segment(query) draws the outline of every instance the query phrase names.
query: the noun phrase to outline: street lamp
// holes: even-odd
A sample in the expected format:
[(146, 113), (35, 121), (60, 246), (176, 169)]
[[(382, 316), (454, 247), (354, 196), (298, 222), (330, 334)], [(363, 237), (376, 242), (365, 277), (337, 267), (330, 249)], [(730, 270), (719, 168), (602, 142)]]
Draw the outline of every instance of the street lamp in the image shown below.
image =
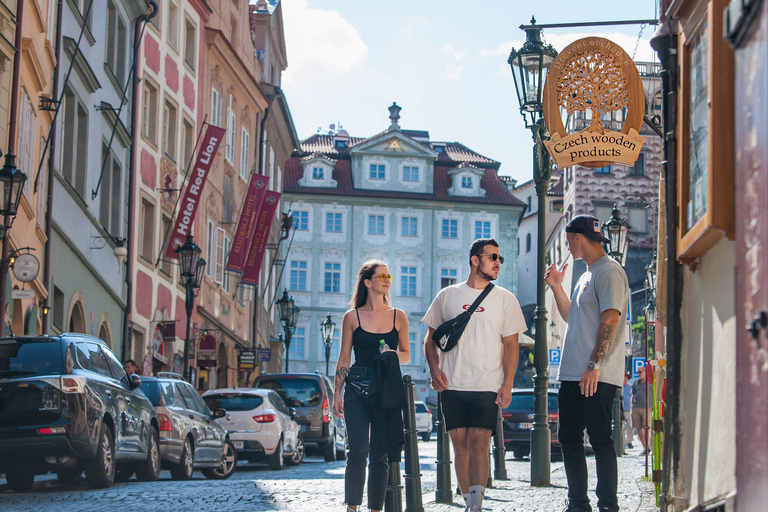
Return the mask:
[(200, 258), (201, 250), (194, 242), (193, 236), (189, 234), (185, 243), (179, 247), (175, 251), (178, 256), (180, 268), (180, 276), (181, 284), (185, 289), (186, 329), (184, 352), (184, 378), (190, 382), (190, 373), (189, 362), (191, 350), (190, 343), (190, 330), (191, 318), (196, 292), (201, 286), (203, 273), (206, 263), (204, 259)]
[(649, 290), (649, 296), (655, 300), (656, 294), (656, 283), (657, 285), (656, 273), (657, 255), (654, 250), (652, 261), (645, 267), (646, 275), (646, 285)]
[(629, 227), (630, 227), (626, 220), (622, 219), (616, 203), (614, 203), (610, 219), (602, 224), (603, 235), (611, 241), (608, 243), (604, 243), (605, 252), (614, 259), (621, 264), (622, 267), (625, 267), (628, 250), (629, 239), (627, 235)]
[(5, 163), (0, 170), (0, 240), (2, 240), (2, 251), (0, 265), (0, 327), (4, 332), (5, 321), (5, 296), (7, 283), (8, 267), (7, 259), (9, 248), (5, 237), (12, 224), (17, 212), (22, 192), (27, 178), (26, 174), (16, 167), (15, 155), (10, 151), (5, 156)]
[(553, 320), (549, 325), (550, 331), (550, 336), (553, 340), (556, 339), (558, 340), (558, 349), (559, 347), (559, 340), (562, 338), (557, 334), (556, 333), (555, 335), (556, 325)]
[(552, 168), (550, 158), (543, 143), (548, 137), (543, 117), (542, 92), (548, 70), (557, 55), (556, 50), (550, 45), (545, 45), (541, 39), (541, 28), (535, 26), (535, 18), (531, 18), (531, 26), (525, 27), (526, 41), (518, 51), (513, 48), (508, 59), (512, 72), (520, 110), (527, 128), (531, 129), (534, 142), (533, 175), (538, 200), (537, 281), (537, 306), (534, 313), (535, 341), (534, 350), (534, 408), (533, 427), (531, 431), (531, 486), (550, 486), (550, 433), (548, 419), (548, 362), (546, 332), (545, 284), (543, 279), (546, 269), (545, 253), (546, 231), (546, 195), (550, 187)]
[(276, 301), (279, 308), (279, 316), (284, 328), (285, 336), (284, 344), (286, 348), (285, 352), (286, 356), (286, 374), (289, 370), (289, 352), (292, 335), (297, 322), (300, 309), (295, 306), (293, 298), (288, 296), (287, 291), (285, 289), (282, 298)]
[(326, 319), (321, 323), (321, 328), (322, 338), (325, 345), (326, 372), (326, 376), (330, 375), (329, 374), (329, 362), (332, 343), (333, 339), (333, 335), (335, 330), (336, 324), (332, 319), (329, 312)]

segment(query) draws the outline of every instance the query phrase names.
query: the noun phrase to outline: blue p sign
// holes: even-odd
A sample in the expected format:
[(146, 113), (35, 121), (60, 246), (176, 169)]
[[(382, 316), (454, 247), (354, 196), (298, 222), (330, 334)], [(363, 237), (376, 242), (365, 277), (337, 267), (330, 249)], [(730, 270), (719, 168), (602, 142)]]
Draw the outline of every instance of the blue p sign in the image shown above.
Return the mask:
[(560, 364), (561, 354), (561, 350), (559, 349), (549, 349), (549, 365), (552, 366), (559, 366)]
[(639, 358), (635, 357), (637, 358), (633, 358), (633, 378), (638, 378), (638, 375), (637, 370), (640, 368), (644, 368), (645, 366), (645, 359), (643, 358)]

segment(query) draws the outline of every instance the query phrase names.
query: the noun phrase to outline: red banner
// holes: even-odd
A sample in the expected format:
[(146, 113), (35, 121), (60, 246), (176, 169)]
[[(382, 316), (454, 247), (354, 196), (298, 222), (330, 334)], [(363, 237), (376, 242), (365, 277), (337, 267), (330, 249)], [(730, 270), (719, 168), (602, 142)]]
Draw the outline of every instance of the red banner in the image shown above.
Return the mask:
[(260, 271), (273, 219), (276, 212), (281, 194), (277, 192), (268, 191), (265, 195), (258, 217), (254, 234), (243, 274), (240, 283), (248, 285), (257, 286)]
[(257, 218), (260, 211), (267, 188), (269, 178), (262, 175), (252, 174), (250, 178), (247, 191), (234, 237), (225, 269), (239, 273), (243, 272), (255, 230)]
[(220, 143), (226, 132), (224, 128), (208, 125), (205, 135), (201, 140), (200, 148), (195, 163), (189, 176), (189, 180), (185, 189), (179, 205), (179, 212), (171, 234), (165, 256), (169, 258), (177, 258), (176, 249), (185, 243), (187, 235), (191, 233), (191, 228), (207, 177)]

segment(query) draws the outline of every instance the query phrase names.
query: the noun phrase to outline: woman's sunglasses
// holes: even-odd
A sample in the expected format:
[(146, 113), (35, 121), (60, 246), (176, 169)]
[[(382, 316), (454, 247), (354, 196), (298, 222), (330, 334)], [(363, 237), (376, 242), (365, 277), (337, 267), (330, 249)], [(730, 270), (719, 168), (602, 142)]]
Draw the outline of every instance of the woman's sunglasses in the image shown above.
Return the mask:
[(505, 261), (505, 258), (495, 253), (487, 253), (485, 254), (480, 254), (476, 255), (479, 257), (486, 256), (490, 256), (492, 260), (492, 261), (496, 262), (495, 261), (499, 260), (502, 265)]
[(372, 276), (372, 278), (370, 279), (377, 278), (382, 282), (393, 281), (393, 276), (390, 274), (381, 274), (377, 276)]

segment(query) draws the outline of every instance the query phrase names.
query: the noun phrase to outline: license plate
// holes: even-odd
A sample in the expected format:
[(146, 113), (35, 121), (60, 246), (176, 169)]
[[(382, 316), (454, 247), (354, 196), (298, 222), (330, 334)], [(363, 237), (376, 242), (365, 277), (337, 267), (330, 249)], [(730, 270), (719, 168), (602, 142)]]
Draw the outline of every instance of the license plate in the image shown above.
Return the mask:
[(522, 422), (518, 423), (518, 429), (532, 429), (532, 423), (526, 422)]
[(242, 450), (244, 445), (244, 442), (242, 441), (234, 441), (233, 444), (236, 450)]

